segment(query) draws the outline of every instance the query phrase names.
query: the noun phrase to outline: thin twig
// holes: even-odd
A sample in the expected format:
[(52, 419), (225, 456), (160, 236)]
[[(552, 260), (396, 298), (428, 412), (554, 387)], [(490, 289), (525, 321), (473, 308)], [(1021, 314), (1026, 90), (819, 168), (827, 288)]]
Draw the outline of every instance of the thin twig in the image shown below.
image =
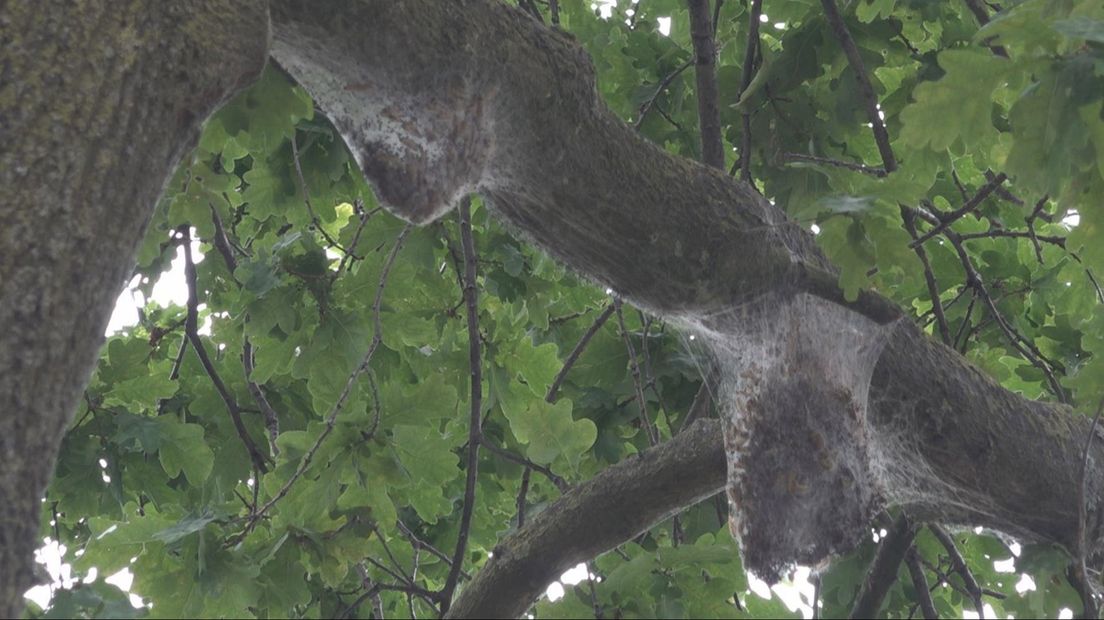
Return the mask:
[(268, 401), (260, 385), (251, 379), (254, 371), (253, 348), (247, 336), (243, 338), (242, 360), (248, 389), (256, 402), (262, 413), (268, 437), (270, 455), (274, 458), (278, 456), (280, 452), (276, 442), (280, 433), (279, 420), (277, 413)]
[[(421, 539), (400, 520), (397, 523), (398, 528), (411, 543), (413, 547), (424, 549), (451, 567), (452, 563), (452, 558), (429, 543)], [(467, 579), (471, 577), (467, 573), (462, 571), (462, 576)]]
[(320, 220), (317, 216), (312, 204), (310, 197), (309, 189), (302, 171), (297, 143), (297, 136), (293, 136), (291, 142), (294, 167), (304, 194), (304, 201), (309, 213), (313, 227), (322, 235), (330, 246), (338, 249), (347, 255), (350, 252), (344, 248), (325, 231)]
[(646, 100), (639, 108), (638, 117), (634, 125), (634, 129), (639, 130), (648, 113), (655, 104), (658, 97), (672, 82), (688, 68), (694, 64), (694, 59), (691, 58), (665, 77), (658, 85), (653, 95)]
[(393, 247), (383, 264), (372, 310), (374, 321), (374, 332), (367, 351), (361, 362), (350, 375), (341, 393), (325, 418), (325, 426), (313, 444), (304, 455), (294, 473), (280, 489), (249, 521), (244, 530), (227, 541), (227, 546), (235, 545), (243, 540), (263, 516), (290, 491), (291, 487), (300, 479), (309, 467), (315, 455), (325, 440), (335, 427), (337, 418), (359, 377), (368, 367), (370, 362), (382, 340), (381, 307), (383, 294), (388, 275), (403, 244), (412, 229), (412, 225), (407, 225), (397, 236)]
[(482, 395), (481, 346), (478, 318), (477, 258), (472, 231), (470, 198), (464, 198), (459, 207), (459, 224), (465, 269), (463, 294), (466, 302), (469, 349), (469, 356), (471, 392), (466, 485), (457, 541), (452, 564), (444, 585), (439, 594), (442, 612), (447, 612), (457, 584), (467, 546), (475, 500), (478, 471), (478, 452), (482, 439), (482, 420), (481, 415)]
[(784, 161), (803, 161), (847, 169), (881, 178), (888, 174), (885, 169), (881, 168), (873, 167), (861, 164), (817, 156), (788, 152), (783, 155)]
[(181, 232), (184, 236), (185, 276), (188, 292), (185, 332), (205, 371), (226, 407), (238, 435), (246, 448), (254, 467), (263, 473), (268, 471), (264, 456), (253, 441), (243, 423), (237, 402), (219, 375), (198, 333), (198, 298), (196, 269), (191, 250), (190, 228), (182, 225)]
[(634, 389), (640, 412), (640, 422), (649, 440), (651, 446), (658, 445), (659, 441), (658, 435), (652, 424), (648, 415), (639, 366), (635, 350), (628, 332), (625, 326), (620, 298), (615, 298), (614, 305), (623, 339), (629, 355), (630, 367), (633, 378)]
[[(755, 64), (760, 42), (759, 37), (760, 18), (762, 11), (762, 0), (751, 0), (751, 4), (749, 16), (748, 37), (746, 45), (741, 79), (740, 100), (742, 101), (748, 90), (756, 71)], [(750, 170), (752, 137), (751, 132), (751, 112), (746, 110), (742, 112), (742, 129), (740, 153), (740, 163), (741, 177), (746, 183), (752, 184), (752, 178)]]
[(570, 370), (577, 361), (593, 337), (616, 310), (616, 303), (610, 303), (602, 313), (595, 320), (584, 334), (566, 359), (563, 366), (554, 379), (548, 390), (545, 399), (547, 403), (554, 403), (559, 389)]
[(855, 75), (859, 95), (863, 102), (882, 161), (884, 170), (889, 173), (897, 169), (897, 163), (891, 147), (888, 133), (880, 116), (876, 97), (858, 49), (838, 9), (834, 0), (821, 0), (829, 25), (843, 50)]
[(955, 222), (975, 209), (999, 186), (1008, 178), (1002, 172), (983, 187), (968, 201), (960, 208), (952, 212), (938, 215), (939, 223), (932, 229), (910, 244), (910, 248), (914, 248), (941, 233)]
[(482, 440), (481, 445), (494, 454), (500, 457), (523, 466), (528, 470), (536, 471), (546, 477), (561, 493), (566, 492), (569, 486), (565, 480), (546, 467), (536, 463), (525, 457), (518, 455), (495, 444), (484, 437)]
[[(280, 432), (278, 415), (266, 398), (261, 387), (251, 378), (254, 371), (253, 348), (249, 338), (243, 333), (243, 341), (242, 360), (246, 383), (249, 391), (262, 413), (266, 429), (270, 455), (273, 459), (279, 455), (279, 449), (276, 442)], [(215, 233), (213, 237), (213, 245), (222, 257), (231, 276), (237, 282), (233, 275), (238, 265), (225, 231), (222, 221), (214, 205), (210, 206)]]
[[(940, 297), (938, 284), (927, 255), (923, 245), (919, 245), (914, 250), (922, 264), (925, 278), (932, 304), (932, 308), (943, 343), (950, 346), (952, 342), (949, 328)], [(916, 215), (904, 205), (899, 205), (906, 230), (914, 241), (919, 237), (915, 224)]]

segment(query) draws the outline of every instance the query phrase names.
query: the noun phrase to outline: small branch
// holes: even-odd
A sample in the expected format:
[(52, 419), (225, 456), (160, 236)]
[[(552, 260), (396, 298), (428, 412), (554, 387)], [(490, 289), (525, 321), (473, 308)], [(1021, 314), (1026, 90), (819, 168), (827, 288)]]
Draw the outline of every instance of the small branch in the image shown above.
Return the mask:
[(870, 566), (850, 614), (850, 618), (867, 618), (878, 617), (885, 596), (892, 585), (896, 582), (898, 570), (915, 536), (916, 529), (903, 514), (895, 522), (880, 544), (876, 555)]
[(971, 299), (966, 312), (953, 341), (953, 348), (964, 354), (967, 343), (969, 339), (967, 335), (971, 320), (972, 315), (977, 299), (977, 291), (971, 287), (967, 287), (971, 290)]
[(928, 528), (935, 536), (948, 553), (951, 563), (951, 567), (960, 575), (966, 588), (966, 592), (971, 599), (980, 618), (984, 618), (984, 605), (982, 599), (983, 591), (976, 580), (958, 549), (956, 544), (951, 535), (941, 526), (929, 523)]
[(887, 176), (886, 170), (882, 168), (877, 168), (851, 162), (816, 156), (797, 153), (786, 153), (782, 156), (786, 162), (793, 161), (803, 161), (847, 169), (881, 178)]
[[(990, 21), (987, 11), (980, 0), (964, 0), (967, 7), (975, 17), (979, 25), (983, 27)], [(995, 55), (1008, 59), (1008, 53), (1001, 45), (989, 45), (987, 42), (986, 44)]]
[(238, 405), (233, 396), (218, 374), (198, 333), (198, 299), (196, 267), (192, 256), (190, 230), (186, 225), (180, 228), (184, 237), (185, 276), (188, 290), (187, 313), (185, 332), (205, 371), (226, 407), (238, 435), (245, 446), (255, 468), (263, 473), (268, 471), (265, 458), (253, 441), (243, 423)]
[[(603, 620), (604, 616), (602, 608), (597, 595), (594, 576), (595, 572), (595, 567), (593, 562), (587, 562), (586, 565), (588, 588), (593, 612), (596, 620)], [(718, 0), (719, 3), (724, 0)]]
[[(400, 520), (396, 522), (399, 529), (402, 533), (411, 543), (413, 547), (423, 549), (444, 562), (451, 567), (452, 563), (452, 558), (429, 543), (421, 539)], [(464, 578), (471, 578), (467, 573), (462, 571), (461, 574)]]
[(654, 446), (659, 443), (658, 433), (653, 426), (648, 415), (639, 365), (637, 359), (636, 352), (624, 322), (620, 299), (615, 299), (614, 305), (623, 339), (630, 358), (630, 366), (632, 374), (636, 398), (639, 406), (641, 424), (649, 440), (649, 445)]
[[(998, 186), (996, 193), (999, 198), (1021, 207), (1024, 207), (1024, 201), (1010, 192), (1002, 186)], [(987, 181), (991, 181), (997, 176), (990, 170), (986, 170), (984, 174)]]
[(243, 540), (263, 516), (290, 491), (291, 487), (300, 479), (309, 467), (318, 450), (335, 427), (337, 417), (349, 396), (359, 376), (366, 370), (382, 340), (382, 327), (380, 315), (383, 295), (388, 275), (403, 244), (412, 229), (412, 225), (407, 225), (398, 235), (392, 248), (383, 265), (372, 309), (374, 321), (374, 333), (366, 353), (361, 362), (348, 378), (341, 393), (325, 418), (325, 426), (312, 446), (307, 450), (294, 473), (275, 495), (252, 516), (243, 531), (227, 540), (226, 547), (234, 546)]
[[(744, 98), (755, 74), (755, 64), (760, 42), (759, 37), (760, 17), (762, 13), (762, 0), (751, 0), (748, 34), (741, 79), (740, 100)], [(740, 161), (741, 179), (750, 184), (752, 180), (750, 169), (752, 136), (751, 135), (751, 118), (750, 111), (742, 111), (742, 129), (740, 153)]]
[(255, 401), (262, 413), (268, 436), (269, 450), (270, 455), (274, 458), (279, 455), (279, 449), (276, 442), (280, 433), (279, 420), (277, 413), (268, 401), (260, 385), (253, 381), (251, 377), (254, 371), (253, 348), (248, 338), (244, 336), (242, 358), (248, 388)]
[(658, 97), (672, 82), (688, 68), (695, 63), (692, 57), (668, 75), (660, 82), (654, 94), (650, 97), (640, 106), (637, 120), (634, 124), (634, 129), (639, 130), (648, 113), (655, 104)]
[(358, 258), (355, 254), (362, 233), (367, 223), (375, 213), (379, 211), (381, 207), (377, 207), (370, 212), (365, 213), (362, 200), (358, 198), (354, 203), (354, 212), (358, 215), (359, 223), (348, 248), (348, 251), (344, 253), (336, 270), (333, 275), (333, 279), (337, 278), (347, 266), (351, 269), (352, 260)]
[[(279, 449), (276, 443), (279, 433), (279, 417), (268, 401), (260, 386), (251, 379), (254, 370), (253, 347), (247, 336), (243, 334), (243, 341), (242, 360), (246, 383), (250, 392), (263, 415), (268, 438), (269, 454), (273, 459), (279, 455)], [(224, 226), (214, 205), (210, 206), (215, 233), (213, 239), (213, 245), (222, 257), (226, 266), (232, 277), (238, 265), (225, 232)]]
[(554, 379), (545, 397), (546, 402), (554, 403), (559, 389), (571, 369), (586, 348), (590, 341), (616, 310), (616, 303), (610, 303), (602, 313), (596, 319), (580, 339), (565, 361), (563, 366)]
[(304, 201), (309, 213), (313, 227), (322, 235), (330, 246), (338, 249), (345, 254), (349, 254), (349, 251), (344, 248), (324, 230), (321, 222), (313, 208), (309, 193), (309, 189), (302, 171), (297, 143), (297, 136), (292, 136), (291, 143), (294, 167), (299, 181), (304, 193)]
[(1054, 366), (1035, 345), (1011, 326), (1001, 313), (966, 251), (959, 236), (948, 228), (943, 234), (951, 243), (959, 257), (967, 276), (967, 284), (976, 289), (978, 295), (1012, 346), (1034, 366), (1044, 373), (1051, 388), (1059, 402), (1066, 403), (1066, 395), (1054, 372)]
[(565, 480), (546, 467), (538, 464), (528, 459), (496, 445), (485, 437), (482, 440), (481, 445), (494, 454), (509, 461), (519, 464), (529, 470), (535, 471), (545, 476), (561, 493), (566, 492), (569, 486)]
[[(949, 328), (940, 297), (938, 284), (923, 245), (918, 245), (914, 250), (922, 264), (929, 295), (933, 304), (932, 308), (943, 343), (950, 346), (952, 342)], [(918, 237), (915, 221), (916, 215), (904, 205), (900, 205), (901, 212), (905, 227), (914, 242)]]
[(917, 596), (923, 615), (926, 620), (934, 620), (939, 617), (934, 605), (918, 552), (914, 545), (909, 547), (905, 558), (913, 586)]
[(959, 234), (960, 238), (964, 241), (985, 238), (989, 239), (1002, 238), (1030, 238), (1034, 237), (1037, 241), (1054, 245), (1065, 249), (1066, 245), (1066, 238), (1055, 235), (1050, 236), (1046, 235), (1035, 235), (1026, 231), (1012, 231), (1000, 229), (993, 229), (983, 232)]
[(897, 163), (890, 145), (888, 133), (880, 116), (875, 94), (857, 47), (838, 9), (834, 0), (820, 0), (829, 24), (844, 52), (855, 75), (859, 94), (863, 102), (886, 173), (892, 172), (897, 169)]
[(910, 244), (910, 248), (914, 248), (941, 233), (958, 220), (972, 211), (999, 186), (1008, 178), (1001, 172), (983, 187), (968, 201), (959, 209), (949, 213), (938, 215), (939, 223), (932, 229)]
[(482, 421), (481, 416), (482, 396), (481, 347), (478, 319), (478, 294), (476, 283), (478, 258), (475, 250), (471, 224), (471, 198), (464, 197), (459, 208), (459, 224), (464, 262), (464, 297), (466, 302), (469, 345), (469, 357), (471, 388), (467, 472), (463, 507), (460, 520), (458, 537), (451, 567), (444, 586), (438, 595), (443, 612), (447, 612), (458, 581), (467, 546), (474, 506), (478, 473), (478, 453), (482, 438)]
[(696, 420), (703, 417), (707, 416), (711, 408), (712, 402), (712, 394), (710, 385), (710, 381), (712, 376), (712, 372), (707, 376), (703, 376), (702, 383), (694, 397), (685, 419), (680, 427), (680, 430), (686, 428)]
[(716, 50), (713, 33), (713, 25), (709, 10), (709, 0), (688, 0), (691, 36), (695, 55), (695, 66), (699, 123), (703, 163), (714, 168), (724, 169), (724, 156), (716, 75)]

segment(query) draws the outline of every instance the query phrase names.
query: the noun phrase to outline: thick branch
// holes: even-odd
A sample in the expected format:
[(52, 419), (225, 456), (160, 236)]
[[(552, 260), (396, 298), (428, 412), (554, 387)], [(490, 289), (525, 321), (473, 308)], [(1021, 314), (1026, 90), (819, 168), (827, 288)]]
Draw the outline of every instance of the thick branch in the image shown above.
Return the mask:
[(525, 527), (502, 541), (494, 550), (493, 556), (461, 593), (448, 613), (447, 617), (520, 617), (553, 580), (569, 568), (594, 557), (637, 535), (681, 509), (704, 499), (719, 491), (725, 483), (725, 462), (719, 422), (712, 420), (700, 420), (670, 441), (608, 468), (587, 482), (572, 488), (544, 511), (528, 520)]
[[(877, 295), (865, 294), (850, 305), (838, 290), (835, 272), (807, 234), (747, 185), (709, 168), (668, 154), (646, 142), (606, 110), (598, 98), (589, 62), (573, 41), (499, 2), (480, 0), (343, 3), (284, 0), (273, 5), (274, 56), (313, 96), (342, 134), (388, 208), (413, 221), (426, 222), (448, 211), (464, 193), (481, 191), (497, 214), (548, 252), (634, 303), (690, 326), (719, 343), (742, 328), (732, 312), (763, 293), (801, 290), (843, 305), (884, 323), (901, 315), (899, 309)], [(872, 442), (887, 449), (888, 475), (901, 477), (884, 492), (920, 520), (987, 526), (1027, 540), (1053, 541), (1075, 549), (1078, 475), (1089, 420), (1059, 405), (1030, 401), (1006, 391), (947, 347), (932, 342), (910, 324), (897, 326), (873, 374), (868, 419)], [(498, 559), (464, 591), (463, 614), (509, 608), (519, 614), (561, 566), (546, 569), (570, 550), (573, 563), (614, 544), (611, 538), (580, 546), (538, 517), (502, 545), (510, 561)], [(671, 494), (643, 511), (632, 508), (635, 495), (612, 489), (601, 501), (612, 501), (626, 539), (687, 503), (686, 495)], [(566, 510), (590, 531), (605, 513), (570, 496), (548, 509), (549, 518)], [(1093, 444), (1086, 497), (1100, 498), (1104, 482), (1104, 441)], [(1093, 548), (1100, 546), (1100, 511), (1092, 509), (1085, 532)], [(670, 475), (702, 477), (704, 469), (685, 468)], [(525, 588), (485, 588), (520, 580)]]

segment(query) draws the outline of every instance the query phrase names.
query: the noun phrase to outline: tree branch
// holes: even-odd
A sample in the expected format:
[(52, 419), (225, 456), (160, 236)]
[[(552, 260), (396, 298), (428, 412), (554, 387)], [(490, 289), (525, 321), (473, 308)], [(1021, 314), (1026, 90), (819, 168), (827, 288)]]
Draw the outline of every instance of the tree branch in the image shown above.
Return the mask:
[[(740, 98), (742, 100), (748, 89), (756, 72), (755, 64), (760, 42), (759, 37), (760, 17), (762, 13), (762, 0), (752, 0), (749, 13), (748, 36), (745, 52), (741, 78)], [(750, 168), (752, 138), (751, 133), (751, 112), (746, 110), (741, 113), (742, 121), (742, 129), (740, 153), (740, 161), (741, 179), (745, 182), (751, 184), (752, 180)]]
[(191, 252), (191, 241), (189, 227), (184, 226), (179, 230), (184, 239), (183, 248), (185, 260), (185, 277), (188, 289), (187, 312), (185, 327), (187, 337), (212, 383), (227, 409), (236, 431), (246, 448), (254, 467), (262, 474), (269, 470), (264, 456), (253, 441), (241, 418), (240, 409), (235, 399), (221, 379), (198, 333), (198, 299), (196, 267)]
[(470, 405), (468, 451), (465, 491), (457, 541), (450, 569), (439, 598), (443, 613), (448, 611), (462, 568), (473, 514), (478, 476), (478, 453), (482, 440), (482, 379), (481, 346), (478, 312), (478, 290), (476, 284), (478, 258), (476, 254), (472, 232), (470, 198), (464, 197), (459, 208), (459, 224), (464, 262), (464, 286), (463, 295), (466, 303), (469, 344), (470, 387)]
[(695, 54), (695, 69), (697, 89), (697, 98), (702, 154), (702, 161), (707, 165), (721, 170), (724, 166), (724, 155), (715, 64), (716, 60), (716, 51), (714, 39), (714, 28), (709, 9), (709, 0), (687, 0), (690, 19), (691, 38)]
[(859, 94), (863, 102), (882, 161), (885, 172), (890, 173), (897, 169), (897, 163), (890, 144), (889, 136), (879, 111), (876, 97), (857, 47), (838, 9), (834, 0), (821, 0), (828, 23), (841, 46), (855, 75)]
[(850, 618), (869, 618), (878, 617), (883, 600), (889, 589), (896, 581), (899, 568), (916, 534), (916, 528), (905, 515), (900, 515), (880, 544), (850, 614)]

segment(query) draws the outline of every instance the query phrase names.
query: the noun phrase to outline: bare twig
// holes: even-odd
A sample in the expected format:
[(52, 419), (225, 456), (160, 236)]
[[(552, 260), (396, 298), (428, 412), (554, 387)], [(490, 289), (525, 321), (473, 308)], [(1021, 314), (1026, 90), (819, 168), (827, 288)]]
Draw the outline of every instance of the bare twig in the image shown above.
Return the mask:
[(517, 525), (518, 529), (523, 528), (525, 521), (527, 498), (532, 468), (525, 467), (523, 473), (516, 501), (517, 519)]
[(536, 471), (544, 476), (561, 492), (565, 492), (569, 486), (565, 480), (546, 467), (538, 464), (522, 456), (518, 455), (495, 444), (484, 437), (482, 440), (481, 445), (494, 454), (500, 457), (523, 466), (528, 470)]
[(897, 163), (890, 145), (889, 137), (880, 115), (875, 94), (857, 47), (842, 17), (834, 0), (821, 0), (826, 17), (833, 32), (845, 54), (855, 75), (859, 94), (864, 104), (865, 109), (886, 173), (890, 173), (897, 169)]
[[(397, 523), (398, 528), (411, 543), (413, 547), (423, 549), (444, 562), (451, 567), (452, 563), (452, 558), (429, 543), (421, 539), (400, 520)], [(462, 571), (461, 575), (465, 578), (471, 578), (468, 574)]]
[[(274, 458), (279, 455), (279, 450), (276, 440), (279, 435), (279, 417), (268, 401), (261, 387), (251, 379), (254, 370), (253, 347), (248, 337), (243, 335), (242, 362), (247, 386), (263, 416), (266, 429), (270, 456)], [(222, 221), (214, 205), (209, 205), (215, 232), (213, 238), (213, 245), (222, 257), (226, 266), (232, 277), (238, 265), (225, 231)]]
[(960, 208), (950, 213), (938, 214), (939, 223), (932, 229), (910, 244), (910, 248), (914, 248), (941, 233), (957, 221), (978, 207), (984, 199), (988, 196), (1008, 178), (1002, 172), (983, 187), (968, 201)]
[(614, 312), (616, 308), (616, 303), (610, 303), (602, 313), (596, 319), (580, 339), (565, 361), (563, 366), (552, 382), (545, 397), (546, 402), (554, 403), (559, 389), (571, 368), (577, 361), (593, 337), (601, 328)]
[(648, 113), (655, 104), (658, 97), (675, 79), (694, 63), (694, 59), (692, 57), (669, 74), (659, 83), (653, 95), (646, 100), (639, 108), (638, 117), (634, 125), (634, 129), (639, 130)]
[(865, 618), (878, 617), (883, 600), (890, 587), (896, 582), (898, 569), (913, 541), (917, 530), (903, 514), (896, 520), (880, 543), (878, 550), (865, 578), (850, 614), (850, 618)]
[(884, 177), (888, 174), (885, 169), (868, 166), (861, 164), (828, 158), (797, 153), (785, 153), (783, 157), (785, 161), (803, 161), (842, 168), (878, 177)]
[(268, 401), (260, 385), (253, 381), (251, 377), (254, 371), (253, 348), (248, 338), (244, 336), (242, 358), (247, 385), (250, 392), (262, 413), (268, 437), (270, 456), (275, 457), (279, 455), (279, 449), (276, 442), (280, 433), (279, 420), (277, 413)]
[(198, 333), (198, 299), (196, 267), (192, 256), (189, 226), (183, 226), (180, 230), (184, 237), (185, 277), (188, 289), (187, 314), (185, 329), (187, 336), (205, 371), (226, 407), (237, 433), (246, 448), (254, 467), (263, 473), (268, 471), (264, 456), (253, 441), (243, 423), (239, 406), (215, 368)]
[[(940, 297), (938, 284), (923, 245), (918, 245), (914, 250), (922, 264), (929, 295), (933, 304), (932, 308), (943, 343), (950, 346), (952, 342), (948, 325)], [(905, 228), (914, 241), (918, 238), (915, 222), (916, 215), (904, 205), (900, 205), (901, 212)]]
[(982, 599), (983, 591), (976, 580), (958, 549), (953, 537), (941, 526), (929, 523), (928, 528), (935, 536), (947, 552), (951, 562), (951, 567), (960, 575), (966, 588), (966, 592), (971, 599), (980, 618), (984, 618), (984, 605)]
[(482, 420), (481, 416), (482, 398), (481, 346), (478, 318), (478, 290), (476, 284), (478, 258), (475, 250), (471, 224), (471, 198), (464, 198), (459, 207), (459, 223), (465, 268), (463, 293), (466, 302), (469, 345), (469, 358), (471, 386), (467, 471), (464, 499), (456, 545), (451, 568), (439, 596), (442, 612), (447, 612), (460, 575), (469, 535), (474, 506), (478, 473), (478, 453), (482, 438)]
[(939, 616), (935, 609), (923, 567), (920, 562), (919, 553), (914, 545), (909, 547), (905, 559), (921, 610), (926, 620), (936, 620)]
[(614, 305), (623, 339), (629, 355), (630, 367), (632, 374), (636, 398), (638, 402), (640, 413), (640, 423), (648, 438), (650, 446), (656, 446), (659, 442), (658, 433), (652, 424), (648, 415), (639, 365), (637, 359), (636, 352), (624, 322), (620, 299), (615, 299)]
[[(741, 101), (748, 89), (755, 74), (755, 64), (760, 42), (759, 37), (760, 18), (762, 11), (762, 0), (751, 0), (749, 16), (748, 36), (744, 58), (744, 64), (742, 70), (740, 95)], [(752, 183), (750, 168), (751, 158), (751, 112), (746, 110), (742, 112), (742, 129), (740, 153), (740, 162), (741, 178), (748, 183)]]
[(297, 143), (297, 136), (293, 136), (291, 142), (293, 162), (296, 173), (304, 194), (304, 201), (311, 219), (313, 227), (322, 235), (330, 246), (338, 249), (347, 255), (350, 252), (344, 248), (331, 236), (325, 231), (320, 220), (317, 216), (312, 204), (310, 196), (309, 189), (302, 171)]

